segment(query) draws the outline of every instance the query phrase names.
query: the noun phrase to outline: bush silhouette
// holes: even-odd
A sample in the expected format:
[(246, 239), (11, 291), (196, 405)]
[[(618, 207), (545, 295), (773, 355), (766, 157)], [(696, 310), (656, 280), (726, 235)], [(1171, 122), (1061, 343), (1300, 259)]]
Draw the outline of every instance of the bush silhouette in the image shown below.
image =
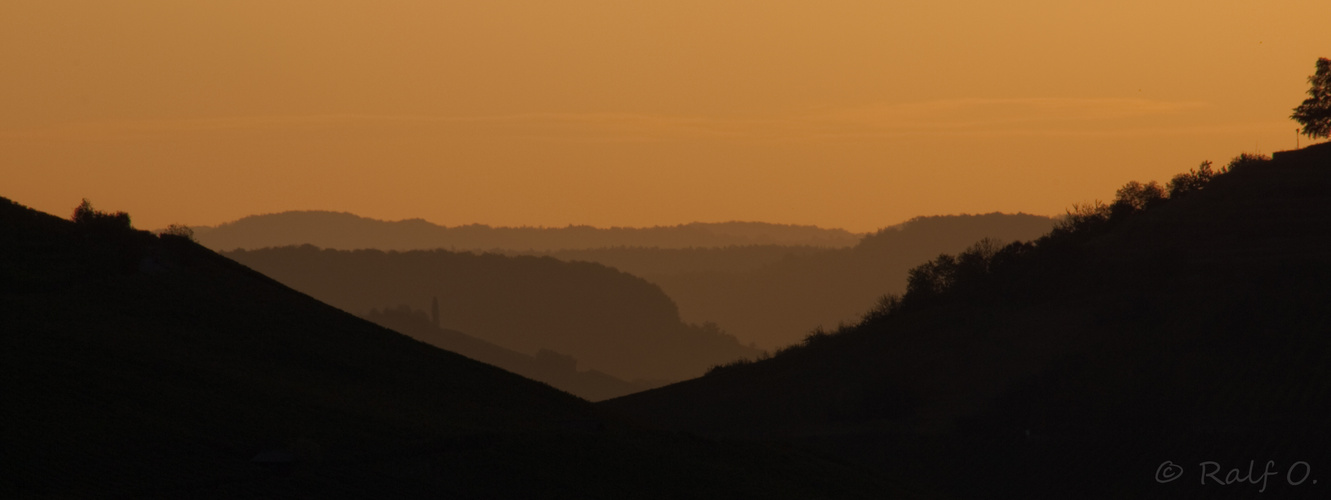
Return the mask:
[(191, 228), (185, 225), (175, 224), (170, 224), (167, 228), (161, 231), (160, 235), (163, 236), (184, 238), (191, 241), (195, 241), (194, 232)]
[(1244, 153), (1234, 158), (1222, 169), (1221, 173), (1232, 171), (1239, 169), (1246, 168), (1251, 165), (1257, 165), (1271, 160), (1271, 157), (1265, 155)]
[(1212, 170), (1212, 163), (1209, 161), (1203, 161), (1198, 168), (1194, 169), (1189, 172), (1178, 174), (1172, 178), (1168, 185), (1169, 197), (1177, 197), (1195, 191), (1202, 189), (1211, 179), (1215, 177), (1218, 173)]
[(933, 260), (911, 269), (908, 273), (906, 298), (918, 300), (934, 297), (955, 289), (961, 284), (970, 286), (990, 274), (992, 261), (1005, 249), (1003, 243), (993, 238), (985, 237), (956, 256), (944, 254)]
[(94, 209), (89, 200), (84, 198), (81, 203), (74, 211), (72, 218), (73, 222), (90, 229), (121, 230), (127, 231), (131, 229), (130, 216), (123, 211), (112, 214)]
[[(90, 238), (97, 241), (114, 243), (114, 246), (127, 253), (120, 258), (124, 267), (131, 267), (130, 261), (137, 262), (131, 254), (135, 254), (133, 242), (139, 241), (140, 236), (132, 229), (129, 214), (123, 211), (112, 213), (105, 212), (94, 209), (91, 203), (85, 198), (75, 210), (71, 218), (85, 238)], [(149, 236), (145, 231), (141, 236)]]
[(1144, 184), (1137, 181), (1130, 181), (1117, 191), (1115, 203), (1111, 208), (1111, 214), (1116, 211), (1121, 212), (1125, 211), (1129, 213), (1144, 210), (1165, 200), (1168, 196), (1164, 188), (1154, 181)]
[(1055, 226), (1055, 233), (1078, 234), (1084, 233), (1107, 222), (1110, 215), (1111, 206), (1098, 201), (1082, 204), (1074, 204), (1068, 209), (1064, 220)]

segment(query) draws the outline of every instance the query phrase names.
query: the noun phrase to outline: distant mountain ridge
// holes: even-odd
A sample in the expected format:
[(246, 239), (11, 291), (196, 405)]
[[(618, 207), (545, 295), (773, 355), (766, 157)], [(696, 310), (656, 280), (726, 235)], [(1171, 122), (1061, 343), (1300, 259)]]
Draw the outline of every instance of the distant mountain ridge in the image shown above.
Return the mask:
[(372, 248), (387, 250), (418, 250), (441, 249), (486, 251), (495, 249), (544, 252), (562, 250), (625, 246), (667, 248), (718, 247), (737, 245), (800, 245), (835, 248), (853, 246), (862, 235), (839, 229), (826, 229), (813, 226), (788, 225), (753, 222), (694, 223), (644, 228), (573, 226), (558, 228), (534, 227), (495, 227), (479, 224), (449, 227), (441, 226), (419, 219), (388, 221), (367, 218), (350, 213), (326, 211), (290, 211), (281, 213), (249, 216), (213, 227), (192, 226), (196, 238), (202, 244), (215, 250), (254, 249), (309, 244), (324, 248), (350, 250)]
[[(797, 341), (816, 326), (830, 327), (853, 318), (882, 295), (904, 291), (906, 270), (915, 263), (941, 253), (958, 251), (979, 238), (991, 237), (1009, 241), (1034, 239), (1054, 226), (1055, 218), (1019, 213), (1003, 213), (920, 216), (866, 235), (814, 227), (745, 222), (688, 224), (670, 227), (600, 229), (583, 226), (563, 228), (494, 228), (478, 225), (443, 228), (418, 219), (394, 222), (379, 221), (345, 213), (309, 211), (248, 217), (216, 228), (197, 228), (195, 234), (202, 244), (221, 251), (307, 244), (328, 249), (376, 249), (380, 250), (480, 248), (510, 256), (545, 256), (567, 261), (593, 262), (613, 267), (660, 285), (677, 304), (686, 323), (715, 323), (745, 343), (773, 349)], [(363, 303), (360, 308), (395, 306), (399, 303)], [(475, 328), (452, 325), (470, 334), (479, 333)], [(419, 308), (421, 296), (408, 302)]]

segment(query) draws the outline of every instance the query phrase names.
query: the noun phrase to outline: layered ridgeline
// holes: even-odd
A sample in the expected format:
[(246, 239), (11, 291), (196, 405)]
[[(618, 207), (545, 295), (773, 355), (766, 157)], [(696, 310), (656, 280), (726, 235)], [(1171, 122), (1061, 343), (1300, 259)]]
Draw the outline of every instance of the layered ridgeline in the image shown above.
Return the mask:
[[(557, 229), (468, 227), (444, 228), (417, 220), (389, 222), (330, 212), (291, 212), (251, 217), (213, 229), (196, 228), (196, 238), (215, 249), (258, 248), (263, 244), (328, 244), (328, 248), (370, 248), (389, 250), (423, 247), (484, 248), (509, 256), (527, 255), (603, 264), (657, 283), (678, 306), (682, 320), (691, 323), (714, 323), (743, 342), (769, 349), (795, 343), (813, 328), (852, 321), (884, 294), (904, 291), (906, 270), (914, 264), (944, 252), (957, 252), (984, 236), (1005, 241), (1030, 240), (1050, 230), (1056, 219), (1026, 214), (955, 215), (919, 217), (860, 238), (845, 231), (759, 223), (689, 224), (672, 227), (595, 229), (587, 227)], [(362, 307), (396, 306), (386, 302)], [(774, 241), (782, 244), (737, 244)], [(528, 251), (522, 248), (554, 248)]]
[(989, 213), (981, 215), (957, 215), (918, 217), (867, 236), (851, 248), (801, 252), (791, 248), (782, 259), (749, 269), (698, 268), (674, 272), (652, 272), (644, 268), (641, 276), (659, 285), (677, 303), (686, 322), (713, 321), (745, 343), (751, 342), (765, 348), (785, 346), (797, 342), (816, 327), (832, 328), (841, 323), (852, 323), (886, 293), (899, 294), (905, 290), (907, 270), (920, 262), (946, 252), (958, 252), (981, 238), (994, 238), (1001, 241), (1028, 241), (1048, 232), (1054, 225), (1055, 219), (1038, 215)]
[(499, 346), (533, 356), (544, 349), (575, 358), (579, 366), (640, 384), (656, 384), (699, 376), (712, 366), (759, 354), (713, 326), (682, 323), (676, 306), (658, 287), (642, 279), (598, 264), (583, 262), (564, 262), (549, 257), (511, 256), (439, 250), (426, 251), (332, 250), (306, 246), (225, 252), (227, 256), (329, 304), (357, 314), (368, 314), (370, 310), (401, 306), (428, 311), (437, 299), (439, 326), (463, 332)]
[(589, 226), (571, 226), (560, 228), (530, 227), (494, 227), (478, 224), (450, 227), (440, 226), (420, 219), (385, 221), (367, 218), (348, 213), (321, 211), (290, 211), (281, 213), (250, 216), (214, 227), (196, 226), (192, 228), (199, 242), (216, 250), (251, 249), (309, 244), (324, 248), (339, 249), (428, 250), (432, 249), (544, 251), (625, 246), (667, 248), (714, 247), (737, 245), (786, 245), (834, 248), (852, 246), (862, 236), (840, 229), (826, 229), (813, 226), (787, 225), (754, 222), (696, 223), (645, 228), (597, 228)]
[(901, 494), (903, 489), (876, 473), (781, 447), (711, 440), (638, 430), (563, 392), (420, 342), (325, 305), (183, 238), (131, 230), (128, 217), (83, 210), (76, 224), (0, 199), (0, 438), (0, 498), (752, 498), (873, 497)]
[(1223, 174), (1206, 167), (1178, 176), (1168, 185), (1129, 183), (1113, 204), (1078, 207), (1066, 222), (1034, 242), (1002, 245), (986, 240), (959, 254), (938, 257), (911, 270), (906, 295), (885, 301), (856, 324), (810, 337), (766, 360), (720, 368), (705, 377), (601, 403), (605, 407), (673, 429), (728, 436), (743, 435), (802, 441), (852, 460), (910, 475), (955, 498), (1019, 496), (1050, 498), (1208, 498), (1257, 495), (1326, 497), (1331, 446), (1325, 423), (1331, 419), (1331, 205), (1331, 145), (1326, 144), (1269, 159), (1240, 156)]

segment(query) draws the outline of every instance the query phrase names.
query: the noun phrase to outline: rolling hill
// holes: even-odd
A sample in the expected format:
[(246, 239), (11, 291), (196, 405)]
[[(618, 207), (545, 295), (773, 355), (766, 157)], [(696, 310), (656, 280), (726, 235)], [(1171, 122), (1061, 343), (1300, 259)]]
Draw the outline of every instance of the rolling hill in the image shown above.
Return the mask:
[(193, 227), (197, 239), (204, 245), (217, 250), (254, 249), (308, 244), (331, 249), (433, 250), (442, 248), (461, 251), (486, 251), (500, 249), (520, 251), (548, 251), (625, 246), (668, 248), (713, 247), (737, 245), (797, 245), (821, 247), (843, 247), (855, 244), (860, 235), (839, 229), (751, 222), (696, 223), (645, 228), (597, 228), (589, 226), (571, 226), (560, 228), (530, 227), (495, 227), (479, 224), (449, 227), (436, 225), (420, 219), (385, 221), (367, 218), (344, 212), (316, 211), (290, 211), (281, 213), (250, 216), (214, 227), (198, 226)]
[[(1324, 498), (1331, 483), (1314, 481), (1331, 459), (1331, 390), (1331, 230), (1331, 143), (1268, 158), (1240, 157), (1213, 179), (1204, 167), (1175, 179), (1169, 198), (1143, 184), (1127, 184), (1113, 205), (1084, 207), (1036, 242), (1002, 246), (982, 242), (961, 253), (939, 257), (911, 270), (907, 292), (865, 313), (861, 321), (834, 332), (816, 334), (766, 360), (728, 366), (696, 379), (600, 403), (604, 408), (669, 429), (808, 444), (854, 462), (903, 473), (951, 497), (1126, 498), (1250, 498), (1261, 493), (1282, 497)], [(1259, 484), (1265, 466), (1278, 471)]]
[[(1032, 239), (1051, 229), (1056, 219), (1042, 216), (1002, 213), (923, 216), (863, 236), (838, 229), (750, 222), (696, 223), (646, 228), (595, 228), (584, 226), (557, 228), (467, 226), (443, 227), (422, 220), (382, 221), (345, 213), (322, 211), (295, 211), (251, 216), (214, 227), (193, 227), (198, 241), (218, 251), (257, 250), (273, 247), (308, 245), (335, 250), (377, 249), (385, 251), (438, 250), (485, 252), (517, 257), (551, 257), (568, 262), (593, 262), (617, 269), (658, 284), (677, 305), (685, 323), (713, 323), (742, 343), (772, 349), (794, 343), (815, 327), (829, 327), (852, 321), (882, 295), (903, 291), (905, 274), (911, 265), (942, 253), (959, 251), (980, 238), (991, 237), (1007, 241)], [(387, 303), (356, 303), (357, 310), (398, 305)], [(533, 347), (495, 340), (506, 347), (532, 353)], [(482, 330), (463, 330), (489, 338)], [(282, 273), (274, 268), (263, 268), (264, 273)], [(403, 303), (419, 305), (419, 296)], [(227, 254), (243, 260), (242, 253)], [(321, 299), (337, 301), (319, 293)]]
[[(220, 251), (240, 247), (261, 251), (263, 242), (295, 245), (327, 243), (329, 249), (373, 249), (384, 250), (458, 248), (486, 248), (509, 257), (549, 257), (568, 262), (591, 262), (611, 267), (658, 284), (675, 303), (684, 322), (699, 324), (714, 323), (744, 343), (771, 349), (796, 342), (815, 327), (829, 327), (852, 320), (884, 294), (902, 292), (908, 267), (944, 252), (954, 252), (985, 236), (1009, 241), (1033, 239), (1053, 227), (1056, 219), (1028, 214), (984, 214), (917, 217), (855, 240), (831, 238), (844, 233), (807, 227), (753, 223), (691, 224), (665, 228), (562, 229), (465, 227), (443, 228), (419, 221), (388, 222), (329, 212), (291, 212), (251, 217), (215, 229), (196, 229), (199, 240)], [(405, 298), (399, 303), (364, 301), (350, 303), (311, 289), (296, 287), (356, 312), (408, 303), (420, 309), (422, 297)], [(256, 261), (251, 264), (284, 281), (294, 276)], [(455, 328), (486, 338), (486, 326), (450, 324)], [(538, 348), (502, 340), (491, 341), (531, 354)], [(239, 260), (255, 259), (242, 252), (225, 253)], [(736, 244), (754, 241), (778, 241), (782, 244)], [(524, 246), (554, 249), (523, 251)]]
[(532, 257), (434, 250), (428, 251), (330, 250), (307, 246), (226, 252), (222, 254), (327, 303), (360, 315), (373, 308), (405, 306), (424, 310), (434, 299), (438, 299), (441, 325), (530, 356), (546, 348), (575, 358), (580, 365), (635, 383), (658, 385), (701, 375), (711, 366), (758, 354), (757, 350), (743, 345), (714, 327), (681, 323), (676, 305), (657, 287), (639, 278), (598, 264)]
[(766, 348), (775, 348), (796, 343), (816, 327), (833, 328), (842, 323), (852, 323), (884, 294), (904, 292), (907, 271), (914, 265), (943, 253), (960, 251), (973, 242), (988, 237), (1008, 241), (1033, 239), (1049, 231), (1056, 221), (1048, 217), (1025, 214), (984, 214), (917, 217), (866, 236), (854, 247), (801, 252), (791, 248), (783, 258), (750, 269), (736, 270), (694, 270), (679, 272), (644, 272), (639, 275), (660, 286), (679, 306), (681, 316), (688, 322), (713, 321), (745, 343), (751, 342)]
[(0, 407), (0, 497), (154, 498), (651, 498), (820, 497), (872, 498), (915, 491), (895, 479), (791, 447), (709, 439), (641, 429), (548, 386), (419, 342), (314, 300), (181, 237), (131, 230), (128, 216), (85, 212), (76, 224), (0, 199), (0, 391), (6, 401)]
[(627, 382), (595, 370), (578, 370), (576, 358), (549, 350), (540, 350), (533, 356), (506, 349), (458, 331), (439, 327), (425, 312), (404, 305), (397, 308), (373, 309), (364, 317), (368, 320), (444, 350), (457, 353), (468, 357), (544, 383), (591, 401), (599, 401), (652, 388)]

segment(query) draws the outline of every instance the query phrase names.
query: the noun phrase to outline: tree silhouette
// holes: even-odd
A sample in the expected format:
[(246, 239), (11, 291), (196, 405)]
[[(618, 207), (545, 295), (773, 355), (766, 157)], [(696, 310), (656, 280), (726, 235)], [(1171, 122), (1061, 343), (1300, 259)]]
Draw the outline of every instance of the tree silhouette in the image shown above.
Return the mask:
[(88, 199), (84, 198), (79, 206), (75, 208), (71, 220), (81, 226), (95, 230), (108, 232), (129, 231), (131, 227), (130, 217), (126, 212), (120, 211), (114, 214), (94, 209)]
[[(1167, 185), (1170, 198), (1176, 198), (1191, 192), (1200, 190), (1217, 175), (1226, 172), (1223, 169), (1218, 173), (1212, 169), (1212, 163), (1209, 161), (1203, 161), (1198, 168), (1194, 169), (1189, 172), (1178, 174), (1171, 179)], [(1122, 190), (1119, 191), (1121, 196)]]
[(170, 224), (165, 230), (161, 231), (161, 235), (166, 236), (172, 236), (187, 239), (191, 241), (195, 241), (194, 230), (188, 226), (179, 224)]
[(1311, 97), (1303, 101), (1301, 105), (1295, 108), (1291, 118), (1303, 125), (1302, 133), (1312, 138), (1325, 137), (1331, 137), (1331, 59), (1320, 57), (1316, 63), (1316, 73), (1307, 79), (1311, 87), (1307, 92)]
[[(1137, 181), (1130, 181), (1117, 191), (1115, 202), (1111, 207), (1111, 216), (1123, 213), (1130, 213), (1144, 210), (1163, 201), (1169, 196), (1164, 188), (1154, 181), (1144, 184)], [(1207, 169), (1209, 173), (1209, 163), (1203, 163)]]

